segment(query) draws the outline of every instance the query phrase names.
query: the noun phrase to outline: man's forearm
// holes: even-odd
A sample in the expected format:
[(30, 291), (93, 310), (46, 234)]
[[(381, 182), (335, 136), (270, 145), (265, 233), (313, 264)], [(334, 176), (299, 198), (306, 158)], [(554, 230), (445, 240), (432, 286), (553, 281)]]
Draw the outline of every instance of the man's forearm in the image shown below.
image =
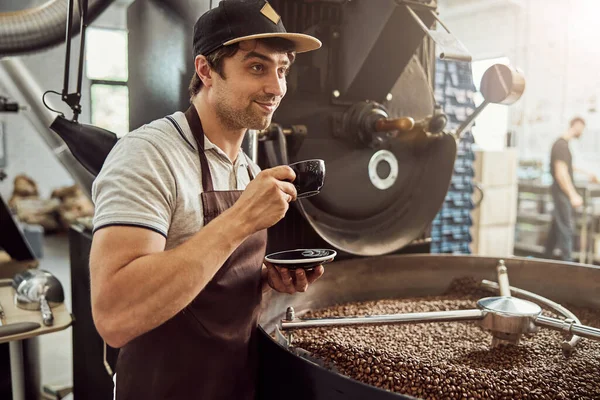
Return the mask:
[(556, 175), (557, 180), (560, 187), (567, 196), (572, 197), (577, 194), (577, 192), (574, 186), (570, 176), (567, 171), (562, 169), (558, 169)]
[(580, 168), (574, 167), (574, 172), (582, 174), (587, 175), (588, 179), (593, 182), (596, 182), (597, 180), (598, 179), (596, 174), (594, 173)]
[(101, 293), (110, 293), (110, 298), (99, 299), (96, 307), (100, 307), (110, 319), (111, 332), (118, 332), (111, 345), (117, 347), (124, 345), (132, 339), (162, 324), (174, 316), (184, 308), (202, 291), (233, 252), (252, 232), (247, 226), (242, 226), (231, 208), (208, 224), (183, 244), (171, 250), (150, 254), (136, 259), (118, 270), (105, 284), (111, 287)]
[(573, 167), (573, 171), (577, 173), (578, 173), (590, 176), (590, 175), (594, 175), (594, 174), (588, 171), (577, 167)]

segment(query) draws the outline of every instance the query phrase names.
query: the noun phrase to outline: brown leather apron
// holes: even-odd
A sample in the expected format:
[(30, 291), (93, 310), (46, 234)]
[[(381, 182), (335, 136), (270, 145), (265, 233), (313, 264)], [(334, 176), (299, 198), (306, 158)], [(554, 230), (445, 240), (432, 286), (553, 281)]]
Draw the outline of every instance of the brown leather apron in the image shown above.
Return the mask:
[[(211, 400), (222, 399), (241, 400), (254, 398), (257, 367), (256, 330), (259, 307), (262, 298), (261, 283), (261, 269), (266, 247), (267, 234), (265, 230), (253, 234), (238, 247), (226, 261), (209, 283), (187, 307), (162, 325), (133, 340), (121, 349), (117, 364), (116, 400), (161, 400), (174, 399), (181, 400), (202, 399)], [(198, 145), (201, 166), (203, 191), (201, 197), (204, 214), (204, 224), (208, 223), (234, 204), (243, 192), (238, 190), (215, 191), (207, 159), (204, 150), (204, 133), (196, 109), (192, 105), (185, 114)], [(249, 176), (253, 179), (252, 171), (248, 168)]]

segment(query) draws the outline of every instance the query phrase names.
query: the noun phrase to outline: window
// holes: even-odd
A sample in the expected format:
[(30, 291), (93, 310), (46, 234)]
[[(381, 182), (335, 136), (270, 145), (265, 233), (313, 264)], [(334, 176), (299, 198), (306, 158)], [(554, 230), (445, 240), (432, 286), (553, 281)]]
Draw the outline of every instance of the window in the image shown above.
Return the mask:
[(86, 32), (86, 73), (90, 83), (91, 113), (91, 123), (115, 133), (119, 138), (129, 132), (129, 96), (127, 84), (128, 76), (128, 50), (127, 31), (111, 29), (89, 27)]
[[(477, 144), (482, 150), (501, 150), (505, 148), (509, 119), (509, 108), (503, 105), (491, 104), (478, 116), (472, 130), (474, 136)], [(477, 91), (474, 97), (475, 105), (479, 106), (484, 100), (480, 90), (481, 79), (486, 70), (493, 65), (498, 64), (509, 65), (509, 59), (505, 57), (475, 61), (472, 64), (472, 70), (474, 83)]]

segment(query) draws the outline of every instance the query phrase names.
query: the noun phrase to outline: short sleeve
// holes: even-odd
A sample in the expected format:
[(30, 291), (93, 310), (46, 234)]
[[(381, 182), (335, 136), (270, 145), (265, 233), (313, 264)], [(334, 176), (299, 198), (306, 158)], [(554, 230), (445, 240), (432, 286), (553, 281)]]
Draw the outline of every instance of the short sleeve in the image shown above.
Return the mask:
[(92, 187), (92, 199), (95, 205), (94, 226), (94, 232), (106, 226), (123, 225), (144, 227), (156, 231), (167, 238), (176, 199), (176, 183), (174, 175), (165, 156), (155, 144), (149, 140), (141, 137), (128, 135), (120, 139), (107, 158)]
[(562, 161), (568, 164), (570, 161), (569, 150), (567, 141), (561, 140), (556, 143), (554, 150), (554, 161)]

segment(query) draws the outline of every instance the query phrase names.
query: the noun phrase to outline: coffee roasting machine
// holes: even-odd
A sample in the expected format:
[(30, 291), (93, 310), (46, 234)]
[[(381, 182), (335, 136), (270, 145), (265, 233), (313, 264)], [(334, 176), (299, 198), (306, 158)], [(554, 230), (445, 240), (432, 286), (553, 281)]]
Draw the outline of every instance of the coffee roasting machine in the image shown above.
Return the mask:
[[(485, 102), (453, 133), (446, 128), (447, 118), (436, 105), (432, 93), (435, 57), (469, 63), (468, 52), (437, 17), (435, 1), (399, 1), (365, 2), (317, 2), (295, 8), (288, 1), (277, 2), (285, 24), (317, 35), (325, 44), (321, 50), (298, 61), (289, 92), (273, 120), (284, 128), (303, 125), (307, 134), (275, 135), (275, 144), (262, 146), (268, 162), (279, 149), (280, 162), (322, 157), (328, 166), (325, 186), (319, 196), (302, 201), (270, 232), (269, 245), (272, 250), (283, 250), (292, 245), (302, 248), (333, 246), (342, 256), (326, 267), (326, 275), (305, 294), (290, 296), (273, 293), (265, 300), (261, 323), (261, 398), (318, 399), (379, 399), (412, 398), (376, 388), (340, 374), (330, 365), (292, 344), (293, 331), (310, 327), (361, 326), (380, 324), (477, 320), (489, 333), (492, 344), (517, 343), (522, 334), (533, 334), (539, 325), (562, 330), (569, 337), (562, 345), (566, 355), (573, 351), (579, 328), (589, 340), (599, 339), (600, 330), (579, 325), (568, 310), (560, 308), (563, 322), (542, 316), (539, 305), (556, 304), (540, 296), (576, 305), (599, 309), (600, 271), (595, 267), (511, 258), (503, 261), (484, 257), (419, 254), (428, 250), (418, 245), (441, 206), (449, 186), (457, 150), (456, 141), (488, 103), (511, 105), (520, 98), (526, 84), (521, 73), (501, 64), (491, 67), (484, 75), (480, 86)], [(442, 295), (453, 279), (465, 276), (479, 279), (490, 294), (468, 310), (361, 317), (302, 319), (301, 314), (337, 304), (402, 297)], [(509, 267), (513, 287), (510, 291), (505, 268)], [(283, 138), (287, 139), (288, 146), (276, 145)], [(499, 263), (504, 269), (497, 275)]]
[[(347, 377), (329, 368), (312, 355), (294, 348), (289, 339), (295, 329), (311, 326), (420, 322), (436, 317), (438, 321), (478, 320), (492, 334), (494, 345), (509, 342), (517, 344), (522, 336), (543, 328), (559, 329), (568, 336), (562, 345), (566, 355), (576, 351), (577, 342), (598, 339), (598, 330), (581, 324), (560, 302), (600, 311), (600, 270), (594, 266), (517, 258), (496, 259), (483, 257), (429, 254), (427, 231), (447, 195), (457, 152), (457, 141), (485, 106), (491, 103), (509, 105), (520, 99), (526, 84), (520, 72), (503, 64), (490, 67), (480, 83), (485, 102), (456, 130), (448, 130), (446, 117), (433, 98), (435, 58), (470, 63), (468, 51), (438, 17), (436, 0), (270, 0), (289, 31), (311, 33), (324, 43), (320, 50), (298, 56), (288, 80), (288, 92), (267, 131), (249, 131), (243, 146), (262, 168), (313, 158), (326, 160), (327, 177), (320, 195), (298, 201), (279, 224), (269, 230), (268, 252), (297, 248), (333, 247), (339, 253), (336, 261), (326, 266), (326, 274), (304, 294), (290, 295), (271, 293), (264, 298), (260, 329), (259, 399), (399, 399), (412, 397), (386, 391)], [(209, 8), (209, 1), (157, 0), (135, 0), (129, 7), (130, 126), (134, 127), (187, 106), (187, 84), (192, 74), (188, 37), (196, 17)], [(103, 354), (102, 342), (94, 328), (90, 314), (88, 258), (91, 240), (90, 229), (80, 225), (70, 231), (74, 325), (74, 397), (98, 400), (111, 395), (113, 383), (104, 368), (114, 366), (116, 350)], [(304, 320), (303, 313), (341, 303), (395, 298), (442, 295), (452, 280), (465, 275), (483, 281), (492, 298), (473, 305), (472, 309), (426, 316), (399, 314), (386, 317)], [(163, 37), (147, 38), (148, 27), (171, 32)], [(537, 303), (558, 313), (560, 320), (543, 316)], [(510, 288), (506, 278), (506, 268), (510, 274)], [(175, 90), (163, 89), (166, 82)]]

